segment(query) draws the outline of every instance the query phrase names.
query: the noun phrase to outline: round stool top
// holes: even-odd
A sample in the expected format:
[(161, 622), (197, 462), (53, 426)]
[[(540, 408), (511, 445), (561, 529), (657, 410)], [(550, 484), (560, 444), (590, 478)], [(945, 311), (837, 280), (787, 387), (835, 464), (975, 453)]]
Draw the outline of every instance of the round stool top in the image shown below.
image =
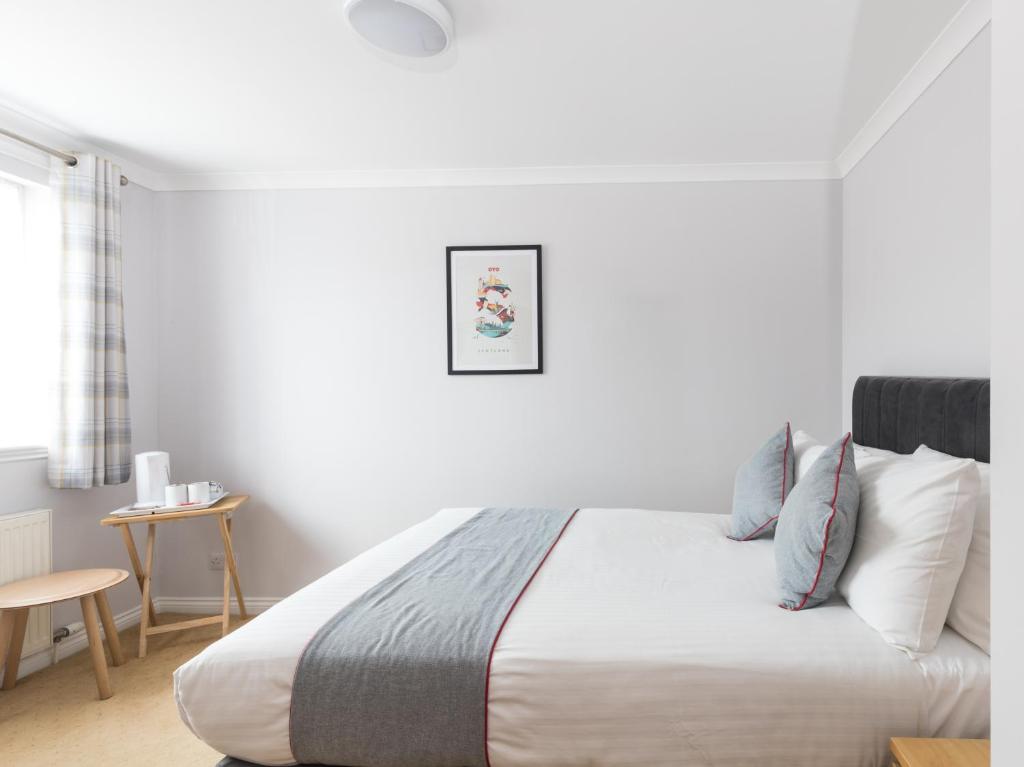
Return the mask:
[(10, 609), (37, 606), (79, 597), (100, 591), (124, 581), (128, 576), (128, 572), (122, 569), (102, 568), (64, 571), (17, 581), (0, 586), (0, 609)]

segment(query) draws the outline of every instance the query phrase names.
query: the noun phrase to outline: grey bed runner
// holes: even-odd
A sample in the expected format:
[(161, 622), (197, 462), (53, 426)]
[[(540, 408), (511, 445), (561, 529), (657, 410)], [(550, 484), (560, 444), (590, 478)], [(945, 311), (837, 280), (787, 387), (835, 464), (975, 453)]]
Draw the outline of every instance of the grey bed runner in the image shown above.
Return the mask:
[[(487, 767), (486, 706), (491, 651), (512, 609), (571, 520), (576, 511), (518, 508), (486, 508), (342, 609), (321, 628), (304, 651), (297, 668), (292, 691), (290, 734), (292, 753), (300, 763), (356, 767)], [(246, 763), (225, 759), (220, 767)]]

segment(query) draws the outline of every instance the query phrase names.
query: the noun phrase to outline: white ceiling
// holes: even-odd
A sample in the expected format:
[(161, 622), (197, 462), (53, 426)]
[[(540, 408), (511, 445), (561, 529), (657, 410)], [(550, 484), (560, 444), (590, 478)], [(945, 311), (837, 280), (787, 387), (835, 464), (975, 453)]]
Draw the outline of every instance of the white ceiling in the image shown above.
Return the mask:
[(833, 161), (959, 10), (966, 0), (443, 0), (455, 19), (455, 49), (431, 61), (391, 59), (365, 46), (344, 23), (339, 0), (4, 0), (0, 14), (0, 102), (144, 167), (166, 173), (322, 171), (797, 162)]

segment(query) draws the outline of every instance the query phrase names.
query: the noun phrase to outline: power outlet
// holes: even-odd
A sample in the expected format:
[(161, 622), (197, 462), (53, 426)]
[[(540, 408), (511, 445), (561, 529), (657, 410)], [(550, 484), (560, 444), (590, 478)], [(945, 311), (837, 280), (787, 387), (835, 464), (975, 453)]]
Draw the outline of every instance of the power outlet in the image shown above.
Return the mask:
[(225, 556), (224, 552), (214, 552), (209, 554), (208, 561), (208, 569), (221, 571), (224, 570), (225, 564)]

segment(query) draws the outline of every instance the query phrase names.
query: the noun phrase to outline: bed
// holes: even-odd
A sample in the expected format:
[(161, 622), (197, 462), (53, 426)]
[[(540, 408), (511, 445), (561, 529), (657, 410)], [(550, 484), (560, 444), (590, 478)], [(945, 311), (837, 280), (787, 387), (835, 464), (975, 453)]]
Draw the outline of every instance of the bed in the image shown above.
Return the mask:
[[(486, 694), (473, 704), (483, 721), (482, 763), (496, 767), (532, 765), (883, 765), (889, 736), (986, 737), (989, 725), (989, 656), (947, 627), (934, 652), (914, 658), (889, 646), (836, 596), (817, 609), (796, 613), (777, 609), (772, 540), (738, 544), (727, 539), (729, 519), (726, 515), (633, 509), (584, 508), (571, 515), (504, 617), (487, 660)], [(198, 737), (230, 757), (223, 764), (295, 765), (290, 725), (298, 666), (313, 639), (333, 617), (484, 513), (481, 509), (447, 509), (357, 557), (296, 593), (205, 650), (175, 672), (173, 689), (182, 719)], [(854, 440), (907, 453), (924, 441), (937, 449), (987, 460), (987, 390), (952, 379), (870, 379), (859, 380), (854, 399)], [(408, 756), (379, 763), (442, 766)], [(405, 727), (415, 739), (415, 721)]]

